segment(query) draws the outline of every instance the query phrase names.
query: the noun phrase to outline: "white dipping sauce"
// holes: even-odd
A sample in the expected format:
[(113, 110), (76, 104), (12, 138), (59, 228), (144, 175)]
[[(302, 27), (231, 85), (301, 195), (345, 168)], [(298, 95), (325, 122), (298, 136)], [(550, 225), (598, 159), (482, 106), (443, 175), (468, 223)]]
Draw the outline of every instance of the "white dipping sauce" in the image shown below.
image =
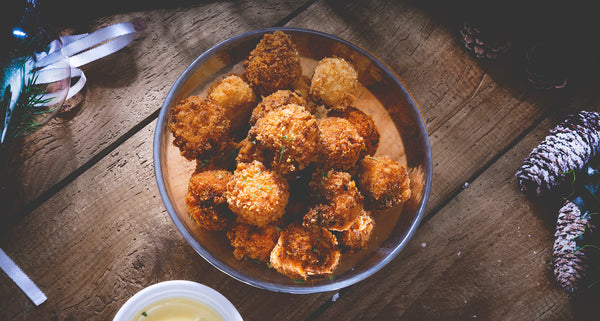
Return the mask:
[(180, 298), (172, 298), (159, 301), (143, 309), (130, 320), (133, 321), (225, 321), (215, 310), (208, 306), (199, 302), (190, 299)]

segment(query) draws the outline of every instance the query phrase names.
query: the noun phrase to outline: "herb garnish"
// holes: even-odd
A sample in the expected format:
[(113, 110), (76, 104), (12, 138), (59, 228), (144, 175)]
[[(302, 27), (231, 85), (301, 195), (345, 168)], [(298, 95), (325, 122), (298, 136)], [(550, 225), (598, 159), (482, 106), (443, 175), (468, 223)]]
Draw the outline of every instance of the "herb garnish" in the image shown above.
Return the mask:
[(282, 146), (280, 153), (278, 162), (281, 163), (281, 162), (283, 155), (283, 154), (285, 150), (285, 146)]
[(144, 310), (141, 314), (142, 316), (147, 317), (147, 314)]
[(205, 159), (201, 161), (200, 162), (198, 166), (199, 169), (202, 168), (207, 165), (210, 161), (207, 159)]

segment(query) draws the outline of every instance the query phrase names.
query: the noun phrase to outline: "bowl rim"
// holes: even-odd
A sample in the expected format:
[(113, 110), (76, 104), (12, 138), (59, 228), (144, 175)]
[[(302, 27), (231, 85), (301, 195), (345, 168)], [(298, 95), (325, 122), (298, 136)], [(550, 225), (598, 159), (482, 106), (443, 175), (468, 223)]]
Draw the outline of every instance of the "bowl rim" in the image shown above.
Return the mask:
[(177, 298), (184, 298), (194, 300), (209, 307), (219, 314), (225, 321), (241, 321), (243, 320), (239, 312), (231, 302), (223, 295), (214, 289), (203, 284), (187, 280), (169, 280), (153, 284), (140, 290), (128, 299), (120, 308), (114, 316), (113, 321), (130, 321), (141, 310), (163, 300)]
[[(356, 44), (326, 33), (310, 29), (291, 27), (272, 27), (250, 31), (228, 38), (205, 51), (192, 62), (177, 79), (168, 93), (158, 115), (153, 144), (153, 157), (156, 180), (161, 198), (170, 217), (182, 235), (193, 248), (199, 254), (215, 268), (241, 282), (259, 288), (275, 292), (280, 292), (296, 294), (305, 294), (332, 291), (347, 287), (363, 280), (377, 272), (390, 262), (404, 248), (419, 226), (424, 214), (431, 190), (432, 176), (432, 164), (431, 149), (427, 130), (423, 116), (414, 98), (395, 72), (374, 55)], [(223, 48), (239, 40), (277, 31), (302, 33), (306, 33), (328, 38), (352, 48), (369, 59), (397, 84), (403, 95), (408, 98), (407, 102), (410, 106), (420, 117), (421, 121), (416, 124), (420, 132), (424, 133), (423, 141), (425, 154), (423, 167), (424, 177), (423, 197), (417, 209), (417, 214), (403, 238), (386, 257), (371, 267), (347, 279), (340, 280), (336, 282), (310, 285), (306, 283), (302, 286), (285, 285), (275, 284), (250, 278), (230, 268), (206, 250), (193, 236), (179, 219), (172, 204), (167, 195), (159, 153), (163, 135), (163, 124), (166, 120), (171, 107), (176, 101), (177, 94), (193, 74), (197, 68)]]

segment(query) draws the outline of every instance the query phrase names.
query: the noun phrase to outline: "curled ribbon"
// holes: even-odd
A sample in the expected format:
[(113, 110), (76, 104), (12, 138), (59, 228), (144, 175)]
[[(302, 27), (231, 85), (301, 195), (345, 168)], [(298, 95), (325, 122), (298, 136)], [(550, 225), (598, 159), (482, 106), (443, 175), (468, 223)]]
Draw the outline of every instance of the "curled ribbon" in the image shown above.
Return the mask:
[[(37, 74), (34, 84), (45, 84), (65, 80), (65, 68), (70, 70), (71, 79), (79, 77), (78, 81), (69, 87), (66, 99), (71, 98), (84, 87), (86, 80), (84, 73), (78, 67), (111, 54), (121, 49), (135, 39), (136, 31), (132, 23), (120, 23), (97, 30), (93, 33), (62, 37), (59, 39), (63, 44), (62, 50), (58, 40), (53, 41), (50, 45), (49, 53), (43, 53), (25, 63), (25, 69), (11, 78), (11, 85), (20, 90), (20, 79), (34, 70)], [(25, 293), (37, 306), (47, 299), (45, 295), (17, 265), (0, 248), (0, 267)], [(64, 89), (60, 91), (44, 95), (50, 102), (53, 97), (64, 96)], [(0, 144), (4, 139), (10, 118), (5, 120), (5, 125), (0, 134)], [(7, 112), (12, 113), (16, 103), (16, 97), (12, 97)], [(42, 102), (38, 107), (44, 107)]]
[[(121, 23), (105, 27), (89, 34), (85, 34), (66, 36), (59, 38), (63, 45), (61, 51), (58, 43), (51, 44), (51, 48), (50, 53), (42, 57), (38, 57), (36, 68), (40, 68), (36, 84), (47, 84), (64, 79), (64, 68), (70, 68), (71, 78), (79, 77), (79, 80), (74, 84), (70, 86), (66, 99), (71, 98), (83, 88), (87, 80), (83, 72), (79, 67), (96, 60), (109, 55), (123, 48), (135, 39), (136, 35), (136, 29), (132, 23)], [(52, 98), (58, 96), (60, 93), (51, 93), (44, 96), (44, 98)], [(65, 56), (68, 58), (68, 63), (70, 67), (66, 67), (64, 62)]]
[(143, 22), (121, 23), (102, 28), (90, 34), (82, 34), (62, 37), (50, 43), (48, 52), (36, 54), (25, 62), (22, 70), (14, 69), (8, 80), (11, 92), (10, 100), (7, 104), (6, 114), (3, 124), (0, 124), (0, 143), (3, 143), (10, 123), (11, 117), (18, 100), (19, 94), (25, 85), (25, 80), (30, 78), (35, 79), (33, 84), (48, 84), (56, 82), (62, 82), (79, 77), (78, 81), (74, 84), (67, 84), (41, 96), (40, 102), (35, 104), (36, 107), (43, 107), (54, 104), (56, 97), (69, 99), (79, 92), (84, 86), (87, 80), (82, 70), (78, 68), (83, 65), (111, 54), (121, 49), (134, 40), (136, 36), (136, 29), (134, 23), (143, 29)]

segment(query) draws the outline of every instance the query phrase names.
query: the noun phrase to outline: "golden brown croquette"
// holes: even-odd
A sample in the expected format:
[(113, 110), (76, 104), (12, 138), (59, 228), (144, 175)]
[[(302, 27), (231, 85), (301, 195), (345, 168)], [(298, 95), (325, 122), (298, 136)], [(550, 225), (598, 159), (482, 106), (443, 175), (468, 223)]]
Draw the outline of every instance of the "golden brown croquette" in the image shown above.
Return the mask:
[(251, 113), (257, 102), (256, 96), (250, 86), (238, 75), (232, 74), (216, 81), (212, 84), (207, 93), (207, 97), (215, 102), (224, 109), (225, 114), (231, 123), (232, 132), (236, 132), (242, 130), (247, 130), (247, 124)]
[(327, 108), (344, 109), (352, 103), (358, 95), (360, 88), (360, 84), (358, 80), (358, 74), (355, 68), (348, 62), (342, 58), (333, 58), (329, 57), (323, 59), (318, 62), (311, 80), (310, 92), (310, 96), (316, 101), (322, 102)]
[(318, 204), (310, 209), (303, 219), (303, 225), (308, 227), (320, 226), (335, 231), (343, 231), (348, 229), (363, 210), (363, 198), (349, 173), (332, 170), (326, 172), (320, 171), (315, 172), (309, 185)]
[(319, 156), (318, 163), (320, 168), (332, 168), (347, 171), (354, 167), (366, 149), (364, 140), (358, 133), (355, 127), (347, 119), (336, 117), (326, 117), (318, 120), (319, 136)]
[(380, 209), (391, 208), (408, 200), (411, 196), (410, 181), (406, 167), (398, 163), (397, 161), (386, 156), (372, 157), (368, 156), (359, 161), (358, 172), (358, 183), (360, 191), (365, 198), (365, 205), (367, 208)]
[(239, 163), (250, 163), (255, 160), (259, 161), (264, 164), (266, 162), (266, 158), (264, 154), (264, 151), (257, 146), (256, 140), (251, 140), (247, 137), (240, 141), (238, 145), (239, 150), (235, 160)]
[(367, 210), (363, 210), (359, 216), (355, 220), (349, 229), (338, 234), (338, 240), (341, 249), (345, 252), (356, 252), (360, 250), (366, 249), (373, 233), (375, 226), (375, 221)]
[(251, 52), (249, 56), (243, 63), (245, 69), (248, 82), (258, 95), (262, 96), (266, 96), (280, 89), (290, 89), (300, 76), (302, 72), (300, 62), (300, 58), (295, 45), (292, 40), (291, 36), (281, 31), (276, 31), (272, 34), (265, 34), (261, 40)]
[(337, 246), (337, 241), (334, 235), (330, 232), (323, 228), (308, 229), (298, 224), (294, 223), (289, 225), (282, 231), (275, 247), (271, 253), (270, 260), (271, 265), (279, 272), (293, 279), (299, 279), (306, 280), (312, 277), (324, 276), (331, 275), (340, 262), (341, 253)]
[(263, 98), (261, 102), (255, 107), (252, 113), (250, 120), (250, 124), (254, 125), (259, 118), (261, 118), (270, 112), (285, 106), (289, 104), (293, 104), (305, 107), (305, 109), (307, 104), (306, 100), (294, 92), (290, 90), (279, 90)]
[(229, 210), (225, 194), (227, 190), (227, 185), (232, 176), (231, 172), (224, 170), (197, 170), (191, 177), (189, 182), (187, 195), (185, 199), (189, 214), (191, 219), (204, 229), (217, 231), (224, 230), (235, 218), (232, 212)]
[(240, 260), (244, 258), (256, 259), (265, 262), (270, 262), (270, 255), (278, 240), (279, 236), (279, 228), (272, 224), (261, 227), (240, 223), (235, 223), (229, 231), (227, 231), (227, 235), (234, 249), (233, 253), (236, 259)]
[(230, 121), (225, 115), (223, 108), (211, 100), (196, 96), (192, 96), (177, 104), (171, 111), (172, 117), (169, 126), (175, 139), (173, 143), (180, 149), (181, 155), (190, 160), (202, 157), (210, 153), (220, 152), (225, 143), (230, 142)]
[(316, 119), (303, 107), (298, 105), (290, 104), (271, 112), (258, 120), (248, 133), (248, 139), (251, 143), (255, 143), (260, 152), (264, 155), (266, 164), (272, 169), (285, 176), (295, 173), (303, 169), (316, 160), (318, 154), (319, 138), (319, 132)]
[(333, 117), (339, 117), (347, 120), (354, 125), (359, 135), (363, 138), (366, 149), (361, 157), (368, 155), (374, 156), (379, 145), (380, 135), (372, 117), (354, 106), (350, 106), (343, 110), (332, 109), (328, 111), (327, 115)]
[(262, 227), (281, 218), (285, 212), (289, 196), (289, 189), (287, 181), (280, 175), (272, 170), (268, 170), (260, 161), (254, 161), (251, 163), (239, 163), (235, 172), (227, 187), (226, 197), (230, 208), (237, 216), (239, 222), (245, 223)]

